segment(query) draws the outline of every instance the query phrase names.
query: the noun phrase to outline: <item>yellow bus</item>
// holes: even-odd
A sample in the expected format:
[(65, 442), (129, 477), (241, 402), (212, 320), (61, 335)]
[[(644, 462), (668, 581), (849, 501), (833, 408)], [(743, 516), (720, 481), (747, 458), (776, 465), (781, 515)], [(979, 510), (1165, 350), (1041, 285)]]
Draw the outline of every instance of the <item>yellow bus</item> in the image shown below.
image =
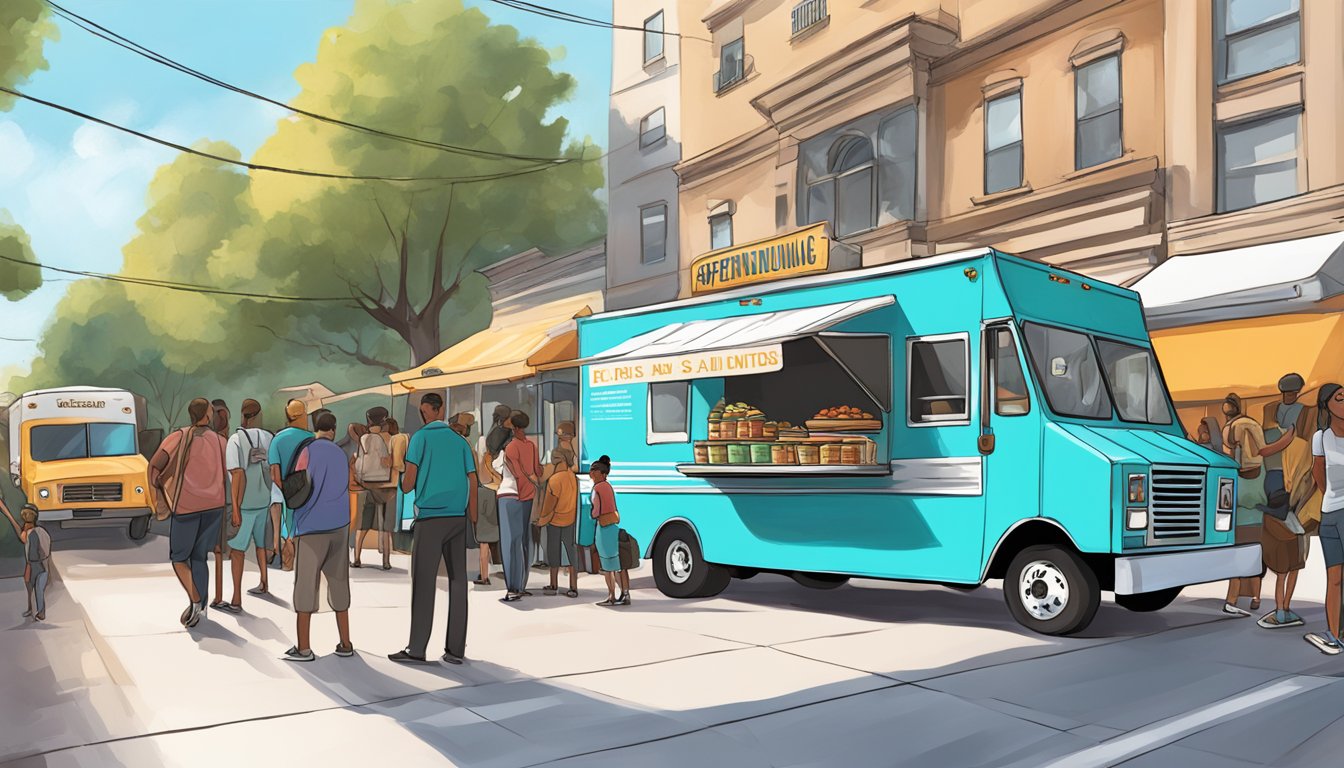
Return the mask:
[(127, 520), (131, 539), (143, 539), (148, 532), (151, 512), (145, 483), (147, 460), (139, 453), (140, 433), (144, 407), (141, 399), (127, 390), (86, 387), (70, 387), (27, 392), (9, 405), (8, 419), (11, 478), (30, 503), (36, 505), (44, 522), (60, 522), (63, 526), (82, 522)]

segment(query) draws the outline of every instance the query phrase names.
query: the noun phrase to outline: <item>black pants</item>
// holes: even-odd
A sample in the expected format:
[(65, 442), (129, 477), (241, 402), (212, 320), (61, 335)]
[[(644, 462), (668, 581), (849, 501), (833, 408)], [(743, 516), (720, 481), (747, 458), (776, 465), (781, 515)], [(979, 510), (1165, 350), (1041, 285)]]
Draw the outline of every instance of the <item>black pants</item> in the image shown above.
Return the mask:
[(460, 658), (464, 657), (468, 618), (466, 563), (466, 537), (468, 521), (465, 516), (420, 519), (413, 526), (412, 561), (412, 613), (409, 652), (417, 656), (425, 656), (432, 626), (439, 565), (441, 560), (446, 564), (449, 582), (446, 652)]

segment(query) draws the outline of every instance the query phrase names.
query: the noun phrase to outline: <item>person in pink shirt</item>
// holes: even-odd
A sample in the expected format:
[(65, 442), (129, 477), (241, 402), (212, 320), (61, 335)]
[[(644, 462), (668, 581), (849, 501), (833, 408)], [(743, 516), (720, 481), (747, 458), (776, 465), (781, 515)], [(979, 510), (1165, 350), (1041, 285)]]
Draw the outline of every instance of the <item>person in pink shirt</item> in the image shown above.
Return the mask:
[(513, 483), (501, 483), (499, 493), (501, 544), (507, 593), (502, 601), (511, 603), (531, 594), (525, 590), (529, 572), (529, 551), (532, 507), (543, 470), (536, 445), (525, 435), (531, 419), (522, 411), (512, 411), (508, 423), (514, 434), (501, 455), (506, 479), (511, 479)]

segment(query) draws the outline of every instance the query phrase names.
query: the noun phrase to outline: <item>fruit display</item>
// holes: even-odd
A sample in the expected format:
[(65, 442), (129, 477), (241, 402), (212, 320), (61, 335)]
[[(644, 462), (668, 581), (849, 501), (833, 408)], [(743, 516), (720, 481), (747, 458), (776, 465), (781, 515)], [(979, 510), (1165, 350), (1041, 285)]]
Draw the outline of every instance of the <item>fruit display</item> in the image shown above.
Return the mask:
[(831, 432), (875, 432), (881, 430), (882, 424), (880, 417), (854, 406), (843, 405), (819, 410), (813, 418), (807, 420), (806, 425), (809, 430)]
[(818, 420), (831, 419), (854, 420), (870, 420), (875, 418), (872, 413), (864, 411), (859, 408), (850, 406), (839, 406), (826, 409), (821, 409), (813, 418)]

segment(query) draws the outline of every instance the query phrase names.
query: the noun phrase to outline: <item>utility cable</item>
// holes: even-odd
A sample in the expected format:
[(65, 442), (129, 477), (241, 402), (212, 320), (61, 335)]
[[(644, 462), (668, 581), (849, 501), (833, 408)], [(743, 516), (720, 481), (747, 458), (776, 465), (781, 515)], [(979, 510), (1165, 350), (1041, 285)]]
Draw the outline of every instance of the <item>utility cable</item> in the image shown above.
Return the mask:
[(695, 40), (713, 44), (710, 39), (664, 30), (652, 30), (641, 27), (617, 24), (529, 2), (522, 0), (490, 0), (496, 4), (516, 10), (556, 20), (599, 28), (627, 31), (634, 31), (684, 39)]
[(65, 8), (51, 0), (46, 1), (56, 14), (87, 32), (152, 61), (216, 86), (284, 109), (315, 120), (371, 135), (453, 153), (484, 158), (560, 164), (581, 161), (581, 158), (536, 156), (472, 148), (408, 136), (360, 124), (299, 108), (219, 79), (185, 65), (169, 57), (146, 47)]

